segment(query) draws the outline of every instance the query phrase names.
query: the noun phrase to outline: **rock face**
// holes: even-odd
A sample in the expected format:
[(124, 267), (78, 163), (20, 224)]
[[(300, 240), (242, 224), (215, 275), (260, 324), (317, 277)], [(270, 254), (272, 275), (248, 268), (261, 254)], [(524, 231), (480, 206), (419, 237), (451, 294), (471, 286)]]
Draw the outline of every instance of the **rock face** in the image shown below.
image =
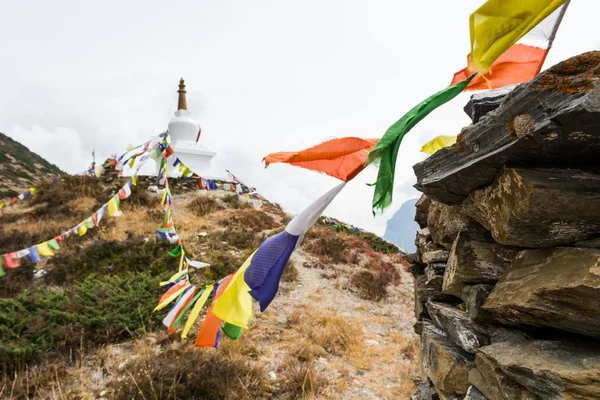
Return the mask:
[(431, 380), (437, 389), (443, 392), (454, 394), (466, 394), (469, 386), (468, 381), (468, 373), (473, 364), (474, 356), (465, 352), (442, 335), (437, 332), (428, 325), (425, 325), (423, 329), (421, 353), (422, 351), (423, 367), (424, 371)]
[(503, 166), (508, 165), (526, 163), (533, 166), (574, 167), (595, 166), (600, 155), (600, 84), (600, 52), (596, 51), (574, 57), (548, 69), (526, 84), (520, 85), (504, 98), (500, 107), (483, 118), (477, 123), (463, 129), (456, 144), (440, 150), (424, 161), (414, 166), (417, 181), (416, 188), (434, 200), (447, 204), (460, 204), (473, 190), (492, 184)]
[(417, 253), (410, 257), (415, 278), (416, 315), (415, 331), (422, 336), (421, 365), (424, 399), (499, 400), (600, 399), (600, 167), (600, 52), (591, 52), (570, 59), (542, 73), (531, 82), (520, 85), (504, 97), (486, 100), (484, 95), (470, 101), (474, 124), (464, 128), (456, 145), (439, 151), (414, 167), (418, 180), (417, 188), (424, 193), (416, 212), (421, 229), (417, 234)]
[(508, 93), (514, 89), (516, 85), (512, 85), (501, 88), (473, 94), (464, 108), (465, 113), (470, 117), (473, 123), (477, 123), (481, 118), (490, 112), (496, 110), (500, 105)]
[(490, 343), (488, 332), (484, 329), (472, 321), (466, 314), (455, 307), (430, 301), (426, 305), (430, 315), (436, 325), (444, 331), (452, 340), (457, 345), (468, 353), (473, 354), (481, 347)]
[(594, 249), (564, 248), (529, 250), (522, 251), (497, 284), (483, 305), (483, 309), (493, 315), (495, 319), (509, 325), (529, 325), (541, 327), (550, 327), (600, 338), (600, 250)]
[[(600, 350), (595, 343), (580, 343), (549, 341), (526, 341), (517, 343), (500, 343), (481, 348), (477, 356), (478, 369), (481, 361), (499, 370), (515, 382), (542, 399), (594, 399), (600, 397)], [(487, 386), (487, 380), (483, 386)]]
[(514, 257), (516, 253), (515, 249), (506, 247), (490, 241), (477, 234), (472, 234), (468, 232), (462, 232), (458, 234), (452, 247), (444, 276), (443, 289), (445, 293), (454, 295), (460, 297), (462, 293), (462, 289), (463, 285), (486, 284), (495, 283), (503, 273), (506, 267)]
[(433, 201), (430, 206), (426, 222), (426, 225), (430, 230), (431, 235), (434, 242), (449, 250), (452, 246), (459, 232), (466, 231), (484, 232), (485, 230), (477, 223), (467, 216), (459, 206), (450, 206), (437, 202)]
[(600, 231), (600, 176), (579, 170), (553, 169), (527, 169), (505, 168), (495, 183), (489, 187), (473, 192), (462, 206), (466, 213), (491, 231), (493, 237), (498, 243), (526, 247), (549, 247), (567, 244), (597, 236)]

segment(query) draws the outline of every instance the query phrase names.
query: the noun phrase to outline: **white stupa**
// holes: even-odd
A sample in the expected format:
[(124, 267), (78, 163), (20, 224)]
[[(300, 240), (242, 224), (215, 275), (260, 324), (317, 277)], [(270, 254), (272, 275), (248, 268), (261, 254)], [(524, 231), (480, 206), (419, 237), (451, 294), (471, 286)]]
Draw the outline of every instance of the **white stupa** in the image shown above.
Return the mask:
[(178, 92), (179, 96), (178, 103), (178, 110), (174, 113), (175, 117), (168, 123), (168, 131), (171, 142), (170, 145), (174, 152), (174, 156), (178, 158), (186, 166), (193, 172), (200, 176), (206, 176), (210, 170), (210, 165), (212, 158), (216, 156), (216, 152), (210, 150), (199, 142), (201, 135), (201, 129), (198, 123), (190, 117), (190, 113), (187, 109), (186, 98), (186, 92), (183, 78), (181, 78)]

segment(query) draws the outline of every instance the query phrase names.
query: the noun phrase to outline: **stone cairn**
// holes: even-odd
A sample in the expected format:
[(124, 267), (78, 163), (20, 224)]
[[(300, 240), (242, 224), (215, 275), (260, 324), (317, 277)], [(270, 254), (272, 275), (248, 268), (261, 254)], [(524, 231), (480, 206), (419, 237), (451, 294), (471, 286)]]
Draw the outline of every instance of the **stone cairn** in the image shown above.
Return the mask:
[(416, 186), (423, 194), (416, 206), (416, 220), (421, 227), (416, 236), (417, 253), (409, 256), (415, 281), (415, 331), (421, 336), (420, 379), (412, 399), (600, 399), (600, 52), (590, 52), (571, 58), (543, 72), (530, 82), (518, 86), (507, 94), (483, 99), (472, 98), (466, 109), (474, 123), (463, 129), (455, 145), (441, 150), (414, 167), (418, 182)]

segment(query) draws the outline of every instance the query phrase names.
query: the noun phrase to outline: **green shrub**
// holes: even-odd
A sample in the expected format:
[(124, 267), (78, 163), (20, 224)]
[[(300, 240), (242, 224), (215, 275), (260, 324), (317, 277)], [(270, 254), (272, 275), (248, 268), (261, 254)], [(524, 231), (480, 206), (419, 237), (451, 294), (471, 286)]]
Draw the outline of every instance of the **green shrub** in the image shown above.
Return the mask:
[(148, 272), (123, 276), (99, 276), (91, 275), (72, 287), (63, 291), (50, 290), (38, 287), (23, 293), (13, 299), (0, 299), (0, 362), (7, 371), (18, 370), (44, 353), (48, 356), (65, 354), (85, 344), (96, 345), (111, 343), (130, 338), (156, 328), (160, 325), (160, 314), (156, 315), (152, 312), (163, 289), (159, 285), (160, 281), (168, 278), (170, 273), (154, 276)]
[(63, 285), (68, 282), (80, 281), (91, 274), (103, 274), (120, 275), (137, 272), (147, 272), (152, 276), (161, 274), (169, 270), (173, 271), (178, 263), (177, 259), (167, 255), (173, 246), (166, 241), (154, 240), (146, 241), (140, 238), (135, 238), (124, 241), (97, 241), (84, 248), (73, 248), (72, 252), (62, 252), (49, 259), (48, 263), (49, 273), (44, 276), (46, 284)]

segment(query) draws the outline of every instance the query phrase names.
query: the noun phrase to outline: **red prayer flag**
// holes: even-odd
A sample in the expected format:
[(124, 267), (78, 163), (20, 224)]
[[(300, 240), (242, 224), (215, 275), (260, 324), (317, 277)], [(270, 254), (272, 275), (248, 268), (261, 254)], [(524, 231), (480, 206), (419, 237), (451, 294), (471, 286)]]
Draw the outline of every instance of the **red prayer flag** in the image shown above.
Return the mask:
[(8, 253), (3, 255), (3, 265), (8, 268), (14, 269), (20, 266), (20, 263), (19, 258), (16, 253)]

